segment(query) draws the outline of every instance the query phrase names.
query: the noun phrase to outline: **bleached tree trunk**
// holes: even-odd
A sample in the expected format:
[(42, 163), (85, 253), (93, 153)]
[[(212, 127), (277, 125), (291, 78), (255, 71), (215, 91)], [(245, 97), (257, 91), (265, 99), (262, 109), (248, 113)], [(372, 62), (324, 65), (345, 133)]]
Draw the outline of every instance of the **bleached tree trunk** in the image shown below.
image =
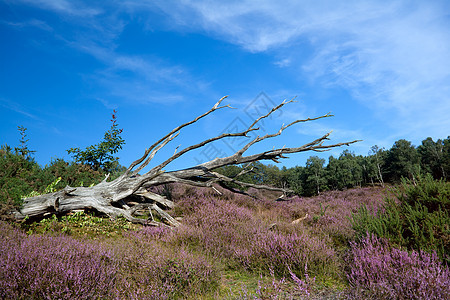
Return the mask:
[[(16, 218), (21, 219), (27, 217), (43, 217), (53, 214), (64, 214), (75, 210), (86, 209), (93, 209), (114, 218), (121, 216), (132, 222), (150, 225), (159, 226), (163, 224), (152, 219), (143, 219), (135, 217), (136, 211), (144, 209), (152, 210), (161, 216), (167, 226), (178, 226), (179, 222), (166, 213), (165, 209), (173, 208), (174, 203), (164, 197), (150, 191), (151, 187), (169, 183), (182, 183), (194, 186), (209, 187), (213, 188), (217, 185), (227, 188), (227, 183), (235, 183), (242, 187), (250, 187), (285, 192), (290, 190), (268, 186), (252, 184), (239, 181), (237, 177), (251, 170), (245, 170), (233, 178), (228, 177), (218, 173), (215, 169), (229, 165), (248, 164), (252, 162), (263, 160), (270, 160), (277, 162), (287, 154), (309, 151), (324, 151), (344, 145), (350, 145), (358, 140), (328, 145), (323, 144), (328, 138), (331, 132), (317, 139), (299, 147), (290, 148), (282, 147), (246, 156), (245, 152), (253, 145), (263, 140), (278, 136), (287, 128), (299, 123), (312, 121), (333, 116), (329, 113), (318, 117), (297, 120), (286, 125), (282, 125), (278, 132), (253, 138), (239, 150), (230, 156), (215, 159), (189, 168), (168, 172), (162, 170), (171, 162), (189, 152), (221, 139), (230, 138), (248, 137), (248, 133), (259, 130), (257, 124), (285, 105), (294, 101), (284, 101), (266, 114), (256, 119), (246, 130), (235, 133), (225, 133), (190, 146), (174, 154), (163, 162), (142, 175), (138, 174), (151, 162), (158, 151), (178, 136), (183, 128), (194, 123), (217, 110), (231, 107), (227, 105), (221, 106), (222, 101), (227, 97), (223, 97), (208, 111), (192, 120), (175, 128), (147, 149), (141, 157), (132, 163), (122, 175), (113, 181), (108, 182), (106, 177), (101, 183), (91, 187), (66, 187), (60, 191), (25, 199), (22, 209), (16, 213)], [(140, 203), (135, 204), (138, 198)]]

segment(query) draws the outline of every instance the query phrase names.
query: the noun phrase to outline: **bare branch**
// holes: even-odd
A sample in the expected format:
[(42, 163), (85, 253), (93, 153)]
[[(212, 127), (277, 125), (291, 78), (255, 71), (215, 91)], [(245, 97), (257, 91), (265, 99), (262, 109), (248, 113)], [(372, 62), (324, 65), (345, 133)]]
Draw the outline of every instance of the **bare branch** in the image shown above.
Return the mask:
[(110, 175), (110, 174), (109, 172), (106, 176), (105, 174), (105, 177), (102, 182), (106, 182)]
[(262, 189), (274, 191), (287, 192), (293, 192), (292, 190), (274, 187), (265, 185), (261, 185), (243, 182), (226, 176), (216, 172), (211, 172), (211, 174), (215, 175), (220, 181), (225, 182), (234, 183), (241, 186), (246, 187), (252, 187), (258, 189)]
[(162, 217), (172, 226), (177, 227), (181, 225), (181, 223), (176, 220), (166, 212), (160, 208), (155, 204), (151, 207), (153, 209)]
[[(326, 114), (318, 117), (313, 118), (301, 119), (294, 121), (287, 125), (283, 124), (279, 131), (277, 133), (271, 134), (266, 134), (265, 136), (261, 137), (258, 136), (247, 144), (240, 150), (235, 154), (241, 155), (247, 151), (251, 146), (265, 139), (270, 138), (281, 135), (282, 132), (289, 127), (298, 123), (302, 123), (310, 121), (311, 121), (334, 116), (329, 113)], [(287, 103), (293, 102), (292, 100), (288, 102)]]
[(230, 108), (232, 107), (228, 105), (223, 106), (219, 106), (223, 100), (227, 98), (229, 96), (224, 96), (208, 111), (192, 120), (192, 121), (185, 123), (175, 128), (170, 132), (163, 137), (152, 145), (151, 147), (147, 149), (142, 157), (132, 163), (125, 172), (124, 176), (126, 176), (139, 164), (146, 159), (149, 154), (154, 148), (176, 132), (180, 131), (183, 128), (187, 126), (196, 122), (202, 118), (208, 115), (216, 110), (227, 107)]
[(256, 130), (258, 130), (258, 128), (248, 128), (248, 129), (242, 132), (234, 133), (224, 133), (216, 137), (205, 140), (197, 144), (188, 147), (173, 155), (168, 159), (162, 163), (151, 170), (150, 172), (154, 172), (158, 170), (160, 170), (179, 157), (188, 152), (202, 147), (212, 142), (228, 137), (238, 137), (245, 136), (250, 132)]
[(255, 125), (261, 120), (270, 116), (272, 113), (281, 108), (285, 105), (289, 103), (293, 103), (295, 98), (295, 96), (292, 100), (288, 101), (285, 100), (281, 103), (275, 107), (274, 107), (265, 115), (258, 117), (249, 127), (249, 128), (253, 128), (254, 124)]
[(158, 194), (148, 191), (139, 191), (135, 193), (135, 194), (156, 202), (162, 205), (166, 208), (168, 208), (172, 209), (174, 206), (174, 202)]
[(236, 178), (242, 176), (249, 173), (254, 172), (253, 169), (254, 171), (254, 167), (250, 168), (252, 169), (247, 169), (246, 171), (245, 166), (241, 172), (240, 172), (235, 176), (233, 177)]
[(146, 161), (137, 168), (132, 174), (135, 175), (139, 173), (143, 168), (147, 166), (159, 150), (165, 146), (168, 143), (175, 138), (180, 134), (179, 130), (176, 134), (173, 134), (166, 138), (161, 144), (156, 147), (148, 157)]
[[(220, 135), (213, 138), (208, 139), (200, 143), (190, 146), (175, 154), (171, 157), (161, 164), (152, 169), (151, 171), (155, 171), (160, 170), (179, 157), (188, 152), (199, 148), (204, 146), (209, 143), (225, 138), (230, 137), (238, 137), (247, 136), (248, 132), (260, 130), (253, 127), (261, 120), (268, 117), (274, 112), (282, 107), (287, 104), (295, 101), (293, 99), (289, 101), (284, 101), (280, 104), (273, 108), (266, 114), (258, 118), (245, 130), (240, 132), (234, 133), (225, 133)], [(302, 120), (289, 124), (286, 128), (292, 125), (301, 121)], [(217, 102), (213, 108), (217, 106)], [(280, 131), (277, 135), (281, 134)], [(251, 145), (247, 146), (250, 147)]]
[(227, 190), (235, 194), (239, 194), (243, 195), (248, 196), (254, 199), (256, 198), (255, 196), (248, 193), (242, 190), (238, 190), (231, 187), (227, 185), (223, 182), (219, 182), (219, 184), (222, 188)]

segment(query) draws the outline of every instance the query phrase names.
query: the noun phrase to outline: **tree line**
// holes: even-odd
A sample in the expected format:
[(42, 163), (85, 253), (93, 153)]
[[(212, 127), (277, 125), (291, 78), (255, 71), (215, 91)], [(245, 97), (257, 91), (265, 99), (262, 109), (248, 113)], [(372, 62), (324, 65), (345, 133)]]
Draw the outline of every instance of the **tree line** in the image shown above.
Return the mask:
[[(283, 167), (279, 168), (275, 165), (265, 165), (259, 162), (244, 166), (230, 166), (220, 169), (221, 173), (231, 177), (239, 175), (239, 180), (255, 183), (270, 185), (293, 190), (296, 194), (308, 196), (315, 195), (327, 190), (341, 190), (361, 186), (393, 184), (399, 183), (403, 177), (415, 182), (418, 175), (429, 173), (436, 179), (442, 179), (446, 181), (450, 180), (450, 136), (445, 139), (435, 141), (430, 137), (424, 139), (420, 145), (416, 147), (409, 141), (402, 139), (396, 141), (392, 147), (387, 150), (376, 145), (371, 148), (367, 156), (357, 155), (347, 149), (342, 152), (339, 157), (330, 156), (326, 165), (326, 160), (317, 156), (310, 156), (307, 160), (305, 166), (298, 166), (290, 168)], [(247, 173), (243, 170), (253, 170)]]

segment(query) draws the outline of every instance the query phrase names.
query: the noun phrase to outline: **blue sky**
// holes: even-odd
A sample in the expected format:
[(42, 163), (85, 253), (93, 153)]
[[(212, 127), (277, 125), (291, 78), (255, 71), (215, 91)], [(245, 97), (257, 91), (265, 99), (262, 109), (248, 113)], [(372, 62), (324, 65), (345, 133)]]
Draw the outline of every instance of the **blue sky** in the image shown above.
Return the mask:
[[(267, 106), (295, 97), (297, 102), (289, 105), (261, 125), (262, 133), (277, 131), (282, 124), (298, 119), (333, 113), (334, 117), (289, 128), (279, 138), (267, 140), (252, 151), (281, 146), (298, 146), (333, 130), (330, 143), (362, 139), (360, 143), (352, 145), (349, 150), (366, 156), (372, 145), (388, 148), (398, 139), (404, 138), (418, 145), (425, 137), (446, 138), (450, 133), (450, 1), (132, 1), (0, 0), (0, 143), (17, 147), (19, 138), (18, 125), (28, 128), (29, 147), (36, 151), (35, 158), (42, 166), (56, 158), (70, 158), (65, 150), (74, 147), (85, 147), (99, 142), (110, 125), (110, 115), (113, 109), (118, 109), (118, 122), (127, 145), (119, 153), (121, 163), (127, 166), (157, 139), (175, 127), (210, 109), (220, 97), (230, 95), (226, 102), (237, 109), (219, 111), (184, 131), (155, 158), (155, 163), (172, 154), (177, 146), (183, 147), (221, 133), (245, 126), (257, 112), (264, 112)], [(195, 152), (172, 164), (171, 168), (187, 167), (221, 153), (230, 155), (239, 144), (235, 140), (216, 143), (210, 148)], [(288, 167), (303, 164), (312, 153), (295, 154), (283, 163)], [(344, 149), (337, 149), (319, 156), (338, 155)]]

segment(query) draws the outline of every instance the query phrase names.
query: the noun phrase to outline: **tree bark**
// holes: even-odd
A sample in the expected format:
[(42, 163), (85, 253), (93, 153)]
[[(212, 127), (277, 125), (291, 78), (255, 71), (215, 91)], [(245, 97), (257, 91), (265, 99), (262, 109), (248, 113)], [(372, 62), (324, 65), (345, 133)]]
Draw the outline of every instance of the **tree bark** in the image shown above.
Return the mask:
[[(318, 117), (297, 120), (286, 125), (283, 124), (278, 132), (255, 137), (232, 155), (227, 157), (217, 158), (190, 168), (167, 172), (163, 170), (168, 164), (186, 153), (204, 146), (215, 141), (226, 138), (248, 137), (248, 133), (259, 130), (257, 123), (285, 105), (294, 101), (284, 101), (266, 114), (256, 119), (246, 130), (235, 133), (225, 133), (190, 146), (174, 154), (166, 160), (143, 174), (139, 174), (150, 162), (158, 151), (178, 136), (183, 128), (194, 123), (217, 110), (225, 108), (232, 108), (228, 105), (220, 106), (225, 97), (223, 97), (208, 111), (192, 120), (177, 127), (160, 139), (144, 152), (143, 156), (132, 163), (122, 175), (113, 181), (108, 182), (106, 177), (101, 183), (91, 187), (66, 187), (60, 191), (25, 199), (22, 209), (16, 213), (16, 218), (35, 217), (41, 218), (53, 214), (64, 214), (75, 210), (86, 209), (92, 209), (113, 218), (122, 216), (131, 222), (155, 226), (178, 226), (180, 223), (163, 210), (173, 208), (174, 203), (162, 196), (149, 191), (151, 187), (169, 183), (181, 183), (196, 186), (215, 188), (215, 184), (226, 188), (226, 183), (235, 183), (242, 187), (249, 187), (284, 192), (291, 192), (290, 190), (268, 186), (251, 184), (239, 181), (237, 177), (231, 178), (218, 173), (214, 169), (229, 165), (245, 164), (262, 160), (271, 160), (277, 162), (286, 154), (310, 151), (326, 151), (332, 148), (354, 143), (358, 140), (328, 145), (323, 145), (324, 141), (328, 139), (330, 132), (315, 140), (299, 147), (291, 148), (277, 148), (259, 153), (245, 156), (245, 152), (253, 145), (263, 140), (277, 136), (290, 126), (300, 123), (312, 121), (333, 116), (329, 113)], [(160, 215), (165, 223), (157, 222), (152, 218), (144, 219), (135, 217), (138, 210), (148, 209)], [(136, 198), (141, 201), (136, 203)]]

